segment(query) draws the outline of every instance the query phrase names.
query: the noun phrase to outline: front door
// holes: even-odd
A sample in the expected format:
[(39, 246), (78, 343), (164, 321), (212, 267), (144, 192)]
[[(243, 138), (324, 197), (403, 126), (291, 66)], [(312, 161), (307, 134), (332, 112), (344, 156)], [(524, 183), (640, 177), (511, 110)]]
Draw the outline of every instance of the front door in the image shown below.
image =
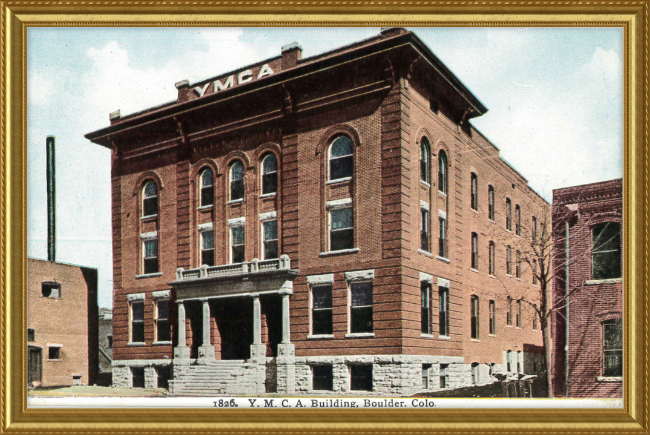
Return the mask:
[(42, 350), (39, 348), (29, 346), (28, 351), (28, 386), (33, 386), (33, 382), (42, 382)]

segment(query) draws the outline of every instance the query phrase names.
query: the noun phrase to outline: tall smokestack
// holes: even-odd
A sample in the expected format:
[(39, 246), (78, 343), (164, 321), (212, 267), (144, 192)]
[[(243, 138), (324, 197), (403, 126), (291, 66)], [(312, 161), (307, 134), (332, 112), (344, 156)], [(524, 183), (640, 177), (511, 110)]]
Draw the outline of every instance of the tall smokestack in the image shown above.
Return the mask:
[(47, 197), (48, 219), (48, 261), (53, 262), (55, 261), (56, 244), (56, 230), (55, 226), (56, 222), (55, 212), (56, 208), (55, 185), (55, 136), (48, 136), (46, 139), (46, 160), (47, 168), (46, 172), (47, 184)]

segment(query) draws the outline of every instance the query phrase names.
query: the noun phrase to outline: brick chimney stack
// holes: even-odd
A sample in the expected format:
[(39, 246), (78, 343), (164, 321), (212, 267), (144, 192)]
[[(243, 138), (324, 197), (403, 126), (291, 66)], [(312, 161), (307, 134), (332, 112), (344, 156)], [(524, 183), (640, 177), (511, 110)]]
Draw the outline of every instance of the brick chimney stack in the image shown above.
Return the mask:
[(297, 42), (292, 42), (292, 43), (282, 46), (281, 51), (282, 56), (281, 61), (281, 68), (283, 71), (297, 66), (299, 60), (302, 59), (302, 49), (301, 45)]

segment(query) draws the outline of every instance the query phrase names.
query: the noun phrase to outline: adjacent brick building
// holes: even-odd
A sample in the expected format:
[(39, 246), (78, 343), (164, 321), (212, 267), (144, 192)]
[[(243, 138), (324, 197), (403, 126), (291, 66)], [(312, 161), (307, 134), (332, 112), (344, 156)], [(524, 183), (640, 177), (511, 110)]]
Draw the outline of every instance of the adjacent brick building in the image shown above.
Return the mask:
[[(563, 310), (555, 316), (553, 340), (554, 358), (553, 382), (555, 396), (582, 397), (622, 397), (623, 350), (622, 259), (622, 179), (553, 190), (554, 266), (555, 273), (554, 292), (556, 305), (563, 305), (567, 294), (566, 277), (568, 249), (569, 293), (569, 311)], [(566, 344), (567, 330), (568, 334), (568, 365), (566, 365)]]
[(27, 302), (28, 352), (28, 385), (33, 386), (41, 386), (92, 385), (96, 382), (98, 359), (97, 288), (97, 269), (88, 267), (28, 258), (28, 298)]
[(549, 205), (531, 189), (523, 177), (499, 157), (498, 149), (468, 122), (488, 111), (414, 33), (399, 29), (384, 29), (378, 36), (306, 59), (297, 43), (282, 47), (280, 55), (198, 83), (177, 82), (178, 99), (126, 117), (112, 112), (110, 126), (86, 135), (90, 141), (112, 149), (114, 292), (113, 384), (121, 386), (166, 386), (177, 395), (325, 391), (384, 394), (403, 394), (493, 382), (496, 372), (518, 377), (529, 366), (540, 372), (542, 365), (525, 363), (524, 349), (542, 344), (531, 307), (515, 302), (536, 289), (530, 272), (515, 256), (537, 217), (549, 213)]

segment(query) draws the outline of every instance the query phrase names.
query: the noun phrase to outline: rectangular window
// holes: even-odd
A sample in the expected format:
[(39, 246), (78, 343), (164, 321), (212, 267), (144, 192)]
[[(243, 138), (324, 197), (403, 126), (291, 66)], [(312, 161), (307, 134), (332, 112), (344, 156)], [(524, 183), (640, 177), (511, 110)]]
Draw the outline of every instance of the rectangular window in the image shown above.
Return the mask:
[(512, 227), (511, 206), (511, 202), (509, 198), (508, 197), (506, 200), (506, 229), (511, 231)]
[(231, 227), (231, 263), (241, 263), (245, 261), (245, 230), (244, 226)]
[(28, 328), (27, 335), (27, 339), (30, 343), (31, 342), (35, 341), (35, 330), (31, 328)]
[(52, 346), (48, 347), (48, 359), (51, 360), (57, 360), (61, 359), (61, 357), (60, 346)]
[(429, 225), (429, 211), (423, 208), (421, 210), (421, 249), (426, 252), (429, 252), (429, 232), (430, 234)]
[(444, 336), (449, 336), (449, 315), (448, 317), (449, 309), (449, 289), (444, 287), (439, 287), (439, 335)]
[(373, 366), (368, 364), (368, 365), (350, 365), (351, 383), (351, 390), (372, 391), (372, 384)]
[(532, 219), (532, 241), (535, 242), (537, 237), (537, 220), (535, 216), (533, 216)]
[(512, 273), (512, 250), (510, 246), (507, 246), (506, 255), (506, 271), (507, 275), (511, 275)]
[(474, 210), (478, 210), (478, 185), (477, 174), (473, 173), (471, 173), (471, 208)]
[(448, 364), (440, 364), (439, 377), (439, 387), (443, 389), (448, 387), (448, 382)]
[(429, 377), (430, 375), (431, 364), (422, 364), (422, 389), (429, 389), (430, 387)]
[(264, 248), (264, 259), (273, 259), (278, 258), (278, 239), (277, 224), (277, 220), (263, 222)]
[(427, 282), (421, 282), (421, 332), (425, 334), (430, 334), (431, 332), (430, 302), (431, 285)]
[(156, 341), (161, 342), (171, 341), (170, 325), (169, 321), (170, 301), (167, 299), (163, 299), (156, 301), (156, 316), (155, 320), (156, 326)]
[(479, 339), (479, 301), (478, 296), (471, 296), (471, 339)]
[(603, 376), (612, 377), (622, 377), (622, 372), (623, 345), (622, 340), (622, 323), (621, 319), (615, 319), (611, 320), (603, 321)]
[(61, 284), (56, 282), (51, 282), (47, 281), (41, 283), (42, 291), (42, 296), (46, 297), (55, 298), (61, 298)]
[(333, 367), (331, 364), (313, 365), (312, 368), (313, 382), (312, 386), (313, 390), (326, 390), (330, 391), (333, 390)]
[(172, 365), (168, 365), (164, 366), (155, 366), (157, 377), (157, 388), (168, 389), (169, 387), (169, 381), (171, 377), (171, 371)]
[(507, 303), (507, 325), (513, 326), (512, 325), (513, 303), (513, 299), (509, 297), (508, 296)]
[(440, 216), (439, 221), (439, 256), (443, 258), (447, 258), (447, 236), (446, 219)]
[(312, 335), (327, 335), (332, 334), (332, 326), (333, 322), (332, 311), (332, 289), (331, 285), (324, 285), (320, 286), (316, 286), (312, 288)]
[(130, 304), (131, 311), (130, 315), (131, 319), (130, 342), (133, 343), (144, 343), (144, 301), (134, 301)]
[(145, 388), (145, 378), (144, 367), (131, 367), (132, 375), (132, 388)]
[(606, 222), (592, 226), (592, 279), (612, 279), (621, 277), (621, 255), (620, 232), (620, 224), (615, 222)]
[(515, 207), (515, 232), (517, 236), (521, 235), (521, 210), (519, 205), (517, 204)]
[(348, 249), (352, 249), (354, 246), (354, 241), (353, 218), (352, 208), (330, 209), (330, 251), (334, 251)]
[(113, 347), (113, 337), (112, 335), (108, 335), (107, 338), (107, 347), (108, 349), (112, 349)]
[(158, 250), (158, 239), (149, 239), (143, 241), (143, 270), (144, 274), (159, 273)]
[(201, 265), (213, 266), (215, 265), (214, 258), (214, 232), (211, 230), (207, 231), (203, 231), (200, 233), (201, 239)]
[(363, 282), (359, 283), (352, 283), (350, 286), (351, 297), (350, 316), (351, 316), (350, 329), (350, 333), (369, 333), (373, 332), (373, 288), (371, 282)]
[(521, 270), (521, 253), (517, 249), (516, 254), (515, 273), (516, 278), (520, 278)]
[(489, 334), (494, 335), (495, 335), (496, 331), (496, 316), (495, 301), (490, 299), (489, 304)]
[(535, 285), (536, 285), (538, 281), (537, 272), (538, 274), (537, 267), (537, 260), (535, 259), (533, 260), (532, 275), (532, 284)]
[(517, 305), (516, 310), (517, 308), (516, 315), (516, 327), (521, 328), (522, 326), (522, 302), (520, 298), (518, 301), (517, 299)]
[(471, 268), (477, 270), (478, 270), (479, 266), (478, 249), (478, 237), (477, 233), (472, 233), (471, 244), (472, 242), (471, 249), (472, 249), (471, 256)]
[(488, 218), (493, 221), (495, 220), (495, 192), (493, 187), (489, 185), (488, 196)]
[(495, 246), (494, 242), (490, 242), (489, 245), (489, 274), (493, 276), (495, 275)]
[(538, 316), (536, 308), (536, 306), (533, 306), (532, 317), (533, 315), (532, 322), (532, 329), (534, 330), (538, 330)]

